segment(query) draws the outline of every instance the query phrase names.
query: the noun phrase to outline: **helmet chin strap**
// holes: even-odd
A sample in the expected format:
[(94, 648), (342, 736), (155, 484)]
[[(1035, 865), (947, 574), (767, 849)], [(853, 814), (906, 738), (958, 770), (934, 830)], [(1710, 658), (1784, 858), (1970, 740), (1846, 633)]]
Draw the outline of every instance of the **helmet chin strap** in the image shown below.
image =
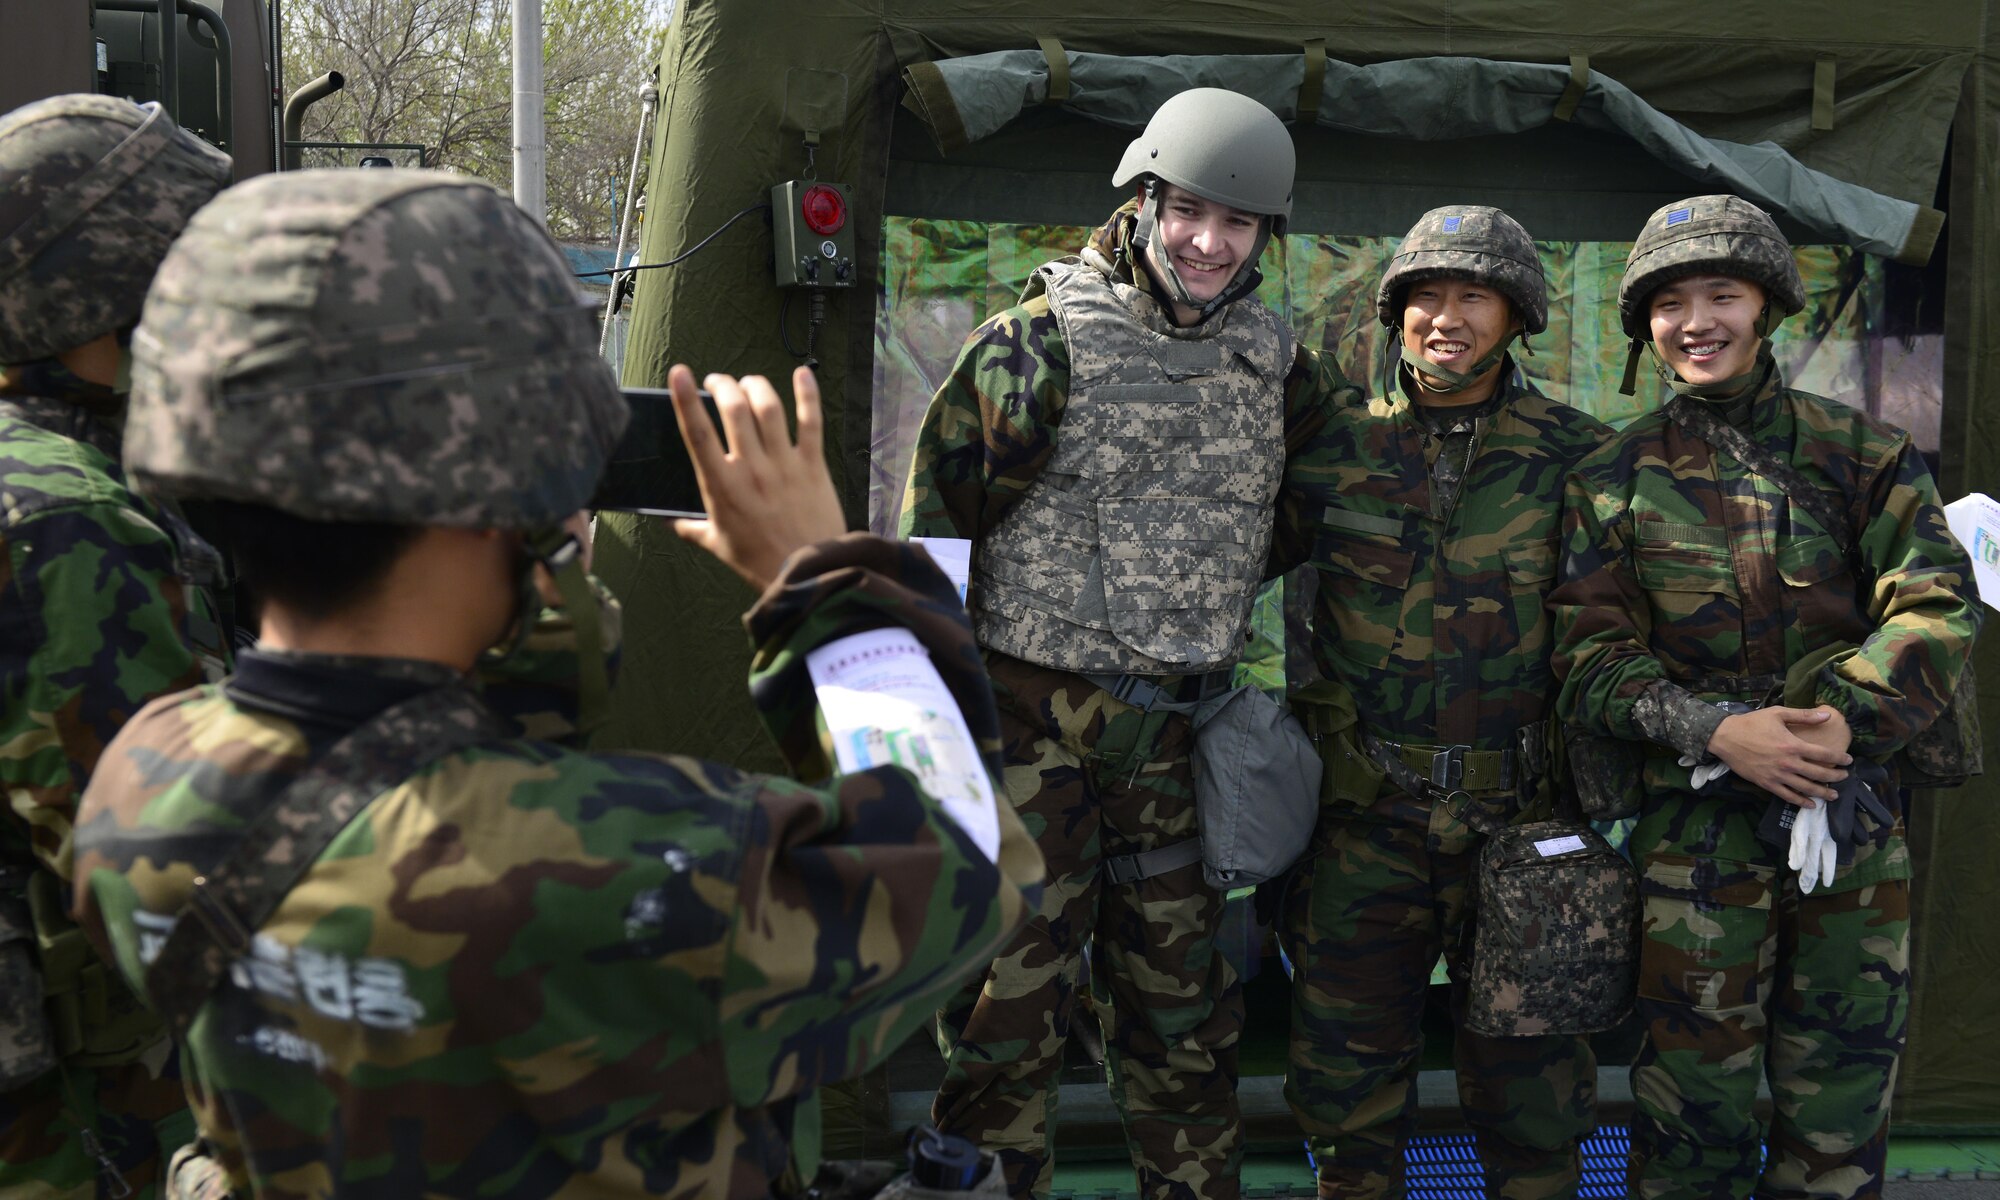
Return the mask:
[(1131, 243), (1139, 263), (1164, 286), (1175, 303), (1198, 311), (1197, 324), (1204, 322), (1221, 309), (1255, 290), (1264, 278), (1256, 266), (1270, 239), (1272, 220), (1269, 216), (1260, 218), (1256, 237), (1245, 262), (1217, 295), (1206, 301), (1199, 300), (1190, 293), (1168, 255), (1153, 256), (1147, 253), (1157, 231), (1161, 184), (1157, 177), (1150, 177), (1145, 184), (1146, 194), (1139, 211)]
[(521, 652), (544, 604), (534, 575), (538, 565), (548, 569), (574, 629), (579, 672), (577, 730), (579, 740), (586, 740), (608, 717), (609, 676), (603, 650), (604, 641), (597, 600), (584, 570), (581, 543), (560, 524), (527, 531), (519, 570), (516, 623), (505, 645), (486, 650), (489, 662), (502, 662)]
[[(1518, 326), (1463, 373), (1442, 366), (1425, 358), (1405, 344), (1400, 347), (1401, 361), (1412, 372), (1412, 380), (1423, 393), (1442, 396), (1461, 394), (1478, 384), (1481, 377), (1505, 357), (1511, 344), (1520, 333)], [(1440, 387), (1423, 380), (1425, 375), (1445, 381), (1446, 386)]]

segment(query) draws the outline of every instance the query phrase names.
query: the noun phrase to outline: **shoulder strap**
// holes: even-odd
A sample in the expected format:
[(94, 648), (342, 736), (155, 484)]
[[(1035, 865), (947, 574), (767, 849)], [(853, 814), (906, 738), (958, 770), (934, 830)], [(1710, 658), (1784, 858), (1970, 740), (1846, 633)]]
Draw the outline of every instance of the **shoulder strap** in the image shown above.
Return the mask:
[(381, 793), (452, 752), (504, 735), (498, 720), (466, 687), (451, 686), (430, 690), (384, 710), (337, 742), (255, 817), (221, 862), (195, 879), (187, 901), (145, 977), (145, 994), (179, 1040), (235, 958), (248, 951), (252, 937), (340, 831)]
[(1677, 424), (1713, 447), (1729, 453), (1751, 470), (1778, 485), (1796, 505), (1808, 512), (1829, 534), (1843, 553), (1851, 559), (1855, 551), (1855, 534), (1851, 521), (1841, 514), (1823, 490), (1819, 489), (1789, 464), (1771, 454), (1734, 426), (1719, 419), (1702, 405), (1677, 394), (1664, 407), (1665, 414)]

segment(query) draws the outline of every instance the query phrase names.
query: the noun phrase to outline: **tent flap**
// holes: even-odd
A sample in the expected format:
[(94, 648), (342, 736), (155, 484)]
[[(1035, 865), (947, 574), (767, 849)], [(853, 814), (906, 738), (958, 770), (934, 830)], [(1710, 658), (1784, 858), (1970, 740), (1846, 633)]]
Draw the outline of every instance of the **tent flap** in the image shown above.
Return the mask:
[[(1547, 124), (1574, 101), (1573, 124), (1630, 138), (1656, 159), (1705, 184), (1744, 196), (1827, 238), (1915, 266), (1928, 261), (1941, 227), (1942, 213), (1808, 168), (1774, 143), (1743, 144), (1704, 136), (1650, 106), (1627, 87), (1597, 72), (1589, 72), (1580, 99), (1573, 67), (1461, 57), (1429, 57), (1362, 66), (1327, 59), (1316, 121), (1335, 129), (1379, 137), (1425, 140), (1518, 133)], [(1069, 97), (1060, 106), (1113, 126), (1139, 128), (1166, 98), (1193, 87), (1220, 87), (1250, 95), (1287, 120), (1295, 119), (1307, 62), (1305, 55), (1134, 56), (1069, 53)], [(1042, 51), (1004, 51), (912, 65), (904, 72), (919, 112), (946, 154), (999, 131), (1030, 107), (1048, 102), (1049, 62)]]

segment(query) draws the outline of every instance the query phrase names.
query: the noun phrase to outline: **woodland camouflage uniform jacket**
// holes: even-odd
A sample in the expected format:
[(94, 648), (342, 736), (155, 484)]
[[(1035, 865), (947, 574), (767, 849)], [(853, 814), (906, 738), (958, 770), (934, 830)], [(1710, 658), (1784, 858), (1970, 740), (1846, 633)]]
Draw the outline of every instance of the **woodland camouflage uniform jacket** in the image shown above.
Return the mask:
[(1455, 501), (1434, 487), (1434, 468), (1446, 445), (1403, 391), (1341, 407), (1290, 463), (1280, 500), (1276, 540), (1280, 565), (1310, 562), (1318, 574), (1314, 647), (1319, 670), (1349, 691), (1368, 731), (1388, 741), (1413, 744), (1463, 744), (1479, 750), (1514, 750), (1516, 731), (1547, 716), (1554, 687), (1549, 671), (1550, 623), (1543, 605), (1556, 571), (1563, 477), (1573, 464), (1611, 435), (1604, 423), (1520, 386), (1505, 361), (1501, 396), (1465, 410), (1480, 412), (1462, 464), (1445, 464), (1460, 477)]
[[(376, 798), (314, 862), (198, 1017), (190, 1032), (189, 1089), (202, 1127), (240, 1195), (446, 1194), (766, 1196), (791, 1163), (793, 1139), (817, 1145), (815, 1088), (865, 1071), (929, 1020), (939, 1002), (1006, 943), (1035, 905), (1042, 860), (1009, 808), (1001, 805), (997, 864), (899, 768), (883, 768), (812, 786), (680, 757), (578, 753), (550, 743), (511, 738), (449, 755)], [(236, 680), (152, 705), (105, 754), (79, 824), (80, 917), (136, 981), (197, 876), (224, 853), (245, 822), (333, 742), (380, 709), (452, 677), (440, 664), (251, 653)], [(775, 738), (803, 775), (825, 774), (804, 655), (830, 640), (880, 626), (907, 626), (929, 649), (992, 769), (999, 739), (991, 694), (954, 588), (920, 553), (860, 534), (800, 552), (745, 619), (756, 648), (751, 689)]]
[[(1859, 561), (1847, 562), (1828, 533), (1781, 489), (1656, 412), (1635, 420), (1614, 442), (1581, 463), (1568, 481), (1563, 581), (1553, 596), (1562, 712), (1587, 731), (1657, 744), (1700, 759), (1721, 715), (1706, 702), (1726, 699), (1758, 702), (1772, 678), (1817, 649), (1842, 642), (1858, 645), (1820, 670), (1816, 701), (1838, 708), (1848, 722), (1854, 756), (1883, 762), (1933, 719), (1945, 704), (1981, 621), (1966, 552), (1949, 533), (1929, 470), (1907, 435), (1843, 404), (1787, 388), (1774, 364), (1738, 424), (1757, 443), (1828, 493), (1836, 510), (1852, 519)], [(1685, 790), (1688, 772), (1663, 751), (1648, 763), (1649, 782)], [(1762, 799), (1733, 776), (1716, 785)]]
[(150, 699), (200, 683), (203, 674), (188, 637), (190, 615), (212, 635), (216, 628), (203, 596), (183, 582), (178, 544), (161, 512), (127, 490), (119, 462), (116, 423), (53, 393), (86, 390), (104, 408), (114, 400), (51, 364), (36, 364), (42, 395), (0, 394), (0, 772), (13, 816), (0, 822), (0, 864), (38, 864), (70, 878), (72, 822), (77, 801), (106, 744)]

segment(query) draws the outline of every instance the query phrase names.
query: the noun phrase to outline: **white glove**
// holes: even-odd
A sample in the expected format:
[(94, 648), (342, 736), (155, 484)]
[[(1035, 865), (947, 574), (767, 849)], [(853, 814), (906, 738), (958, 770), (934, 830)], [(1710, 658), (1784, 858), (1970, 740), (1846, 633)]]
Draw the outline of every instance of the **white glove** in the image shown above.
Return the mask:
[(1831, 882), (1837, 868), (1838, 848), (1831, 836), (1828, 824), (1826, 803), (1822, 801), (1811, 808), (1799, 808), (1794, 816), (1788, 862), (1791, 868), (1799, 872), (1799, 886), (1802, 893), (1810, 894), (1820, 882)]
[(1691, 768), (1691, 787), (1698, 792), (1709, 783), (1730, 773), (1730, 768), (1720, 760), (1704, 763), (1692, 755), (1683, 755), (1677, 760), (1680, 766)]

